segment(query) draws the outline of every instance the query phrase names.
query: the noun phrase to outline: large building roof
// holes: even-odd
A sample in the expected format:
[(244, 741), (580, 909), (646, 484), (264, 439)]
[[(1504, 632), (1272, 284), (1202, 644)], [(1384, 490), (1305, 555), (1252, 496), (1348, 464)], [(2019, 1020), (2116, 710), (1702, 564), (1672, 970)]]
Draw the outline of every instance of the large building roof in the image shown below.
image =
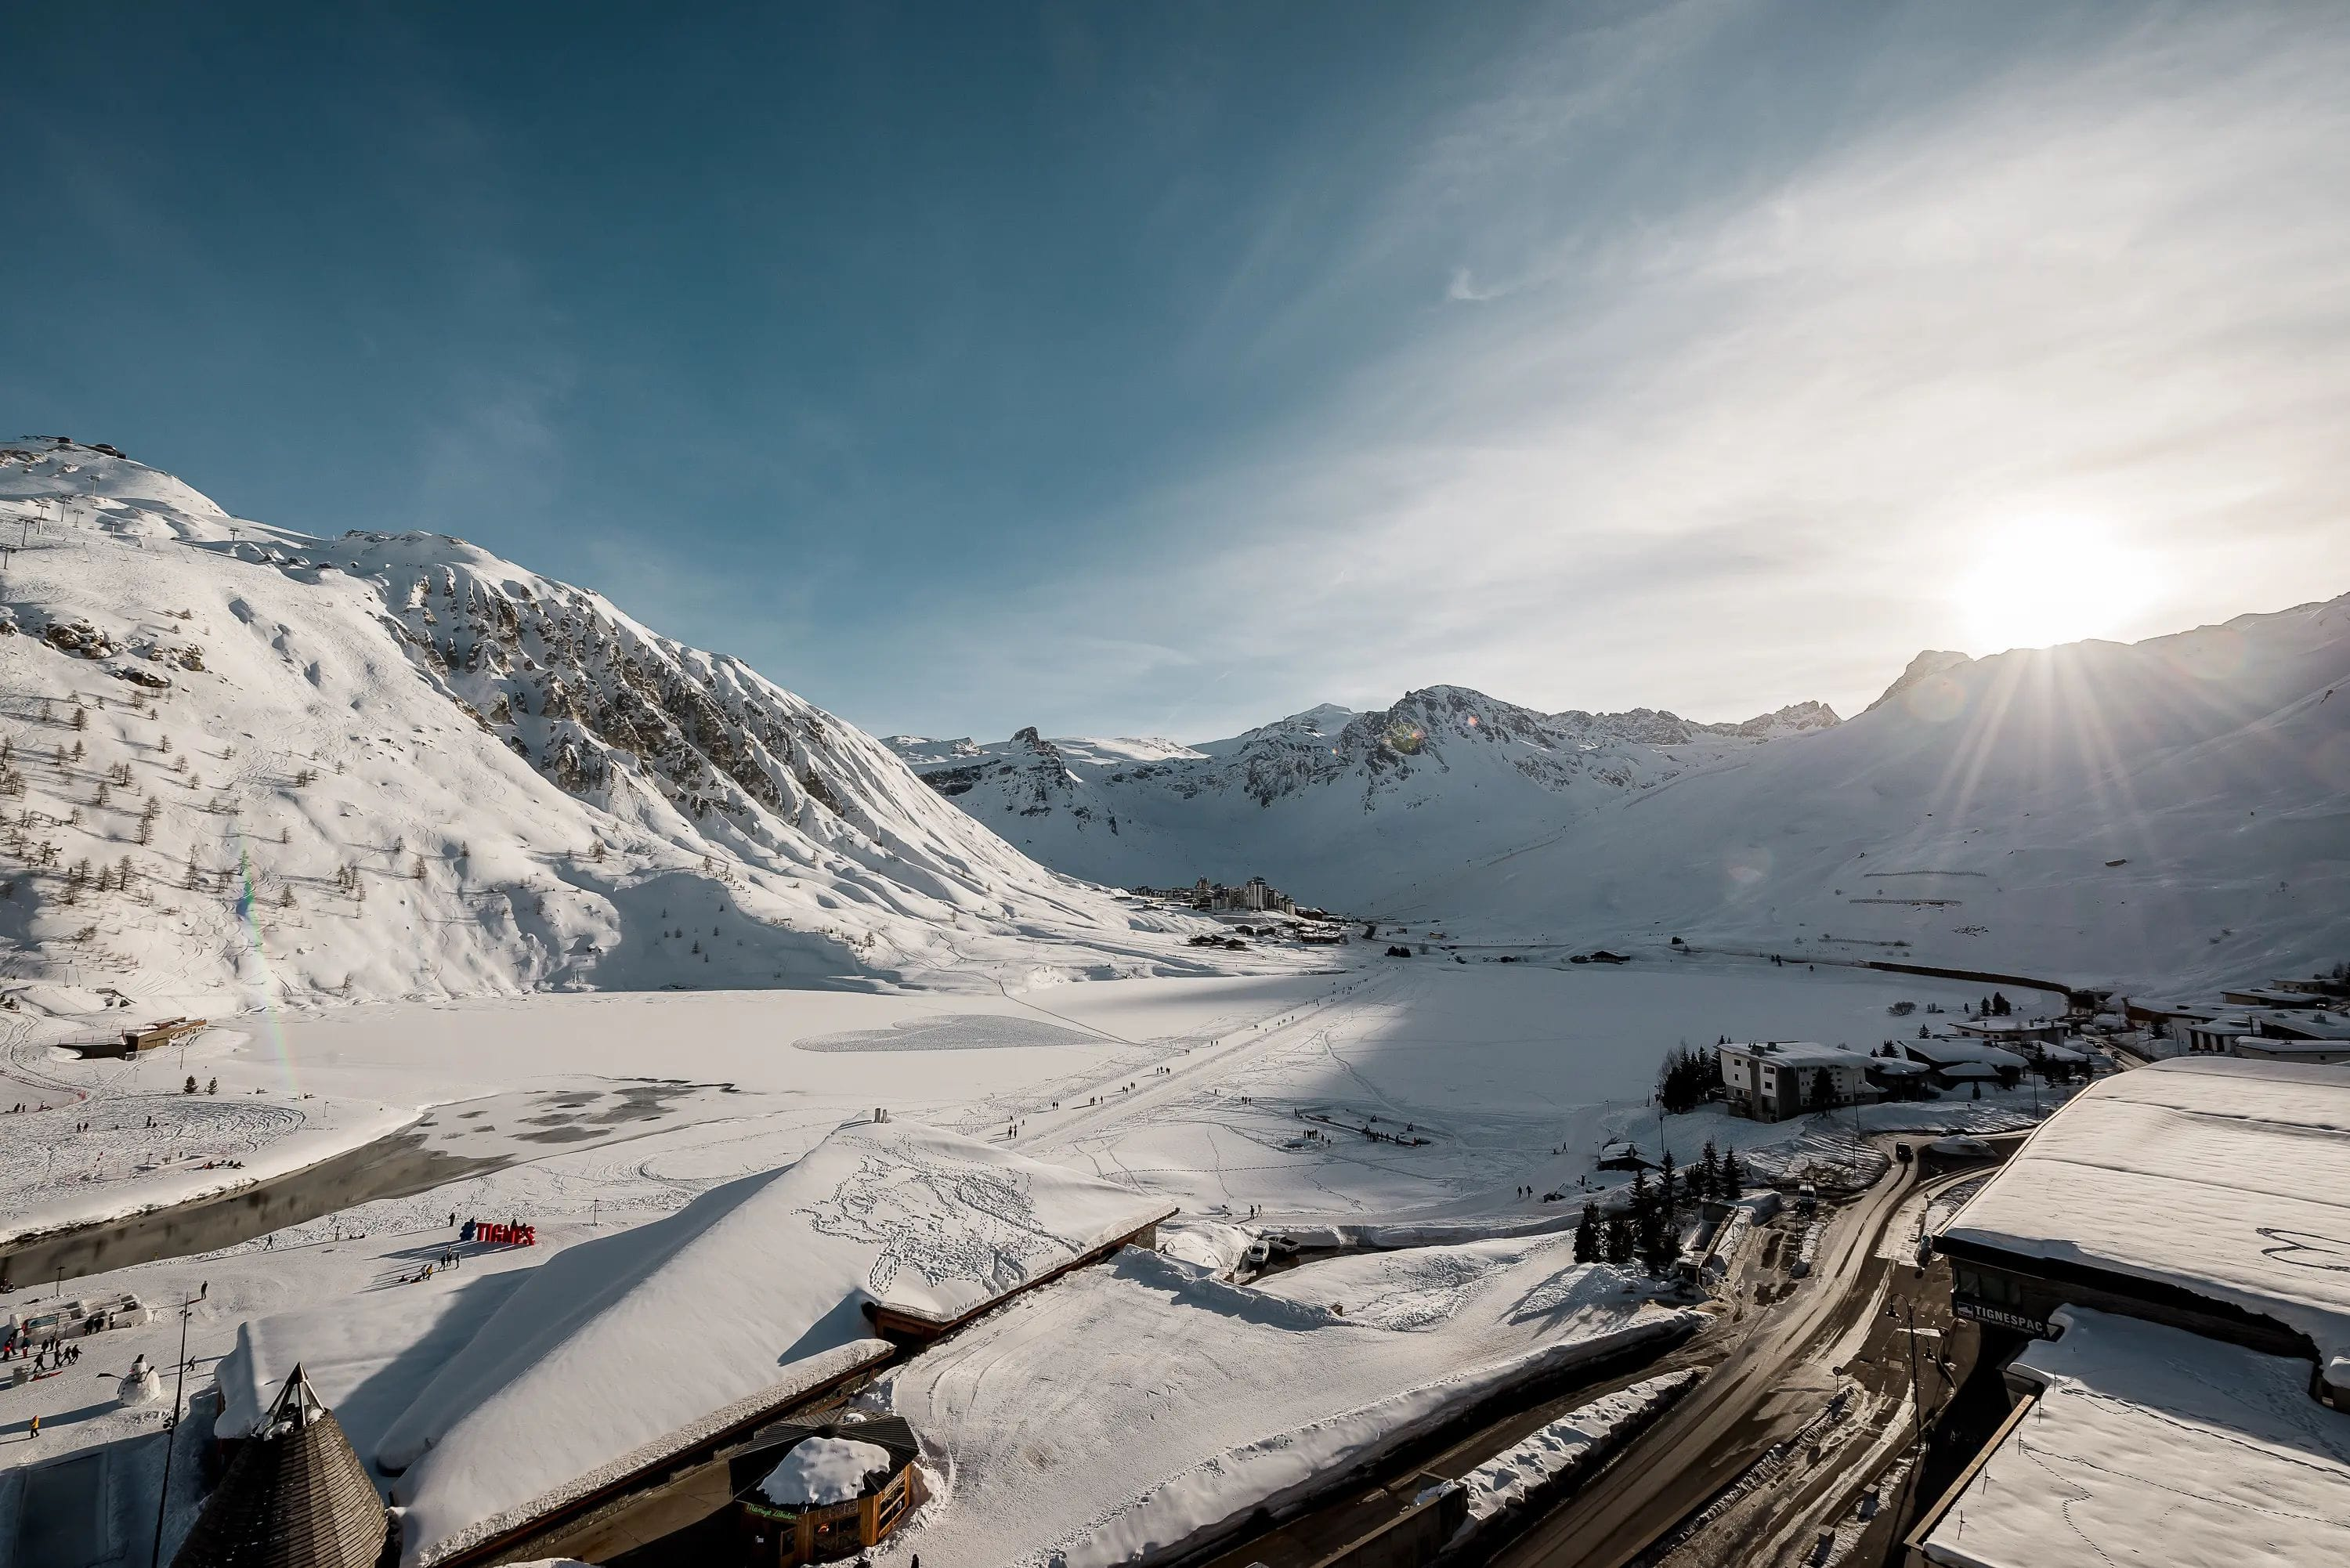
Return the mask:
[(2102, 1080), (2059, 1110), (1955, 1217), (1941, 1239), (1960, 1253), (1982, 1250), (2138, 1277), (2275, 1320), (2310, 1338), (2334, 1383), (2350, 1365), (2350, 1068), (2213, 1057), (2176, 1059)]
[(2143, 1321), (2067, 1307), (2061, 1340), (2030, 1344), (2015, 1361), (2016, 1375), (2043, 1389), (1934, 1524), (1924, 1543), (1927, 1561), (1946, 1568), (2112, 1568), (2118, 1563), (2295, 1565), (2350, 1562), (2350, 1417), (2308, 1397), (2306, 1366)]
[(1865, 1054), (1842, 1047), (1813, 1042), (1732, 1043), (1719, 1049), (1752, 1055), (1760, 1061), (1783, 1065), (1810, 1067), (1837, 1066), (1866, 1067), (1870, 1060)]

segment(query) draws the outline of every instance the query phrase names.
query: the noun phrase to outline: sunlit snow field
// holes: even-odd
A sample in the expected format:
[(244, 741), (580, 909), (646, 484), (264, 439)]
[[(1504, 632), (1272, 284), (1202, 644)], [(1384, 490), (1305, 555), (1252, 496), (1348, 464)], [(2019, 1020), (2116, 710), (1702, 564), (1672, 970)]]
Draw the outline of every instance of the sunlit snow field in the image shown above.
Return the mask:
[[(844, 1119), (883, 1107), (1166, 1197), (1192, 1212), (1367, 1219), (1509, 1209), (1521, 1184), (1551, 1190), (1587, 1172), (1602, 1140), (1655, 1127), (1648, 1104), (1663, 1052), (1721, 1038), (1813, 1039), (1866, 1047), (1911, 1030), (1887, 1014), (1895, 1001), (1970, 1001), (1972, 989), (1892, 976), (1694, 959), (1610, 968), (1451, 963), (1433, 955), (1320, 975), (1094, 981), (1000, 994), (873, 994), (815, 992), (611, 993), (370, 1006), (245, 1020), (138, 1068), (40, 1058), (41, 1076), (96, 1093), (107, 1125), (75, 1139), (66, 1165), (105, 1179), (66, 1185), (42, 1122), (0, 1123), (0, 1178), (15, 1215), (76, 1199), (83, 1220), (185, 1195), (189, 1162), (232, 1152), (253, 1167), (279, 1138), (314, 1158), (432, 1108), (418, 1132), (430, 1149), (513, 1164), (470, 1187), (549, 1217), (618, 1205), (671, 1206), (699, 1187), (791, 1160)], [(144, 1116), (114, 1132), (134, 1106), (179, 1127), (233, 1129), (234, 1148), (189, 1142), (176, 1162), (143, 1170)], [(182, 1069), (224, 1087), (192, 1103), (171, 1092)], [(1752, 1124), (1728, 1123), (1706, 1135), (1738, 1143), (1773, 1136)], [(1376, 1126), (1427, 1143), (1377, 1142), (1351, 1129)]]
[[(128, 1290), (156, 1304), (211, 1287), (190, 1323), (196, 1387), (253, 1316), (348, 1300), (403, 1324), (479, 1279), (486, 1260), (429, 1281), (414, 1275), (448, 1243), (450, 1214), (524, 1219), (541, 1227), (536, 1252), (496, 1254), (495, 1268), (528, 1267), (560, 1248), (671, 1213), (721, 1183), (795, 1161), (841, 1124), (885, 1109), (1093, 1176), (1183, 1210), (1159, 1237), (1177, 1259), (1228, 1263), (1248, 1211), (1296, 1231), (1424, 1223), (1452, 1246), (1519, 1232), (1547, 1259), (1576, 1210), (1603, 1141), (1629, 1135), (1652, 1149), (1659, 1122), (1648, 1102), (1663, 1052), (1719, 1038), (1821, 1039), (1866, 1047), (1916, 1026), (1886, 1012), (1898, 1000), (1960, 1009), (1968, 988), (1848, 971), (1704, 959), (1643, 961), (1617, 969), (1362, 956), (1351, 969), (1317, 974), (1082, 982), (986, 992), (653, 992), (382, 1004), (243, 1019), (138, 1064), (78, 1062), (18, 1037), (8, 1061), (24, 1092), (89, 1094), (76, 1113), (97, 1125), (79, 1140), (115, 1175), (73, 1192), (87, 1218), (185, 1196), (193, 1154), (140, 1171), (145, 1116), (233, 1139), (251, 1171), (274, 1170), (395, 1128), (430, 1150), (492, 1164), (426, 1193), (368, 1202), (212, 1253), (67, 1281), (67, 1295)], [(106, 1378), (92, 1383), (51, 1417), (39, 1438), (0, 1455), (7, 1466), (151, 1428), (152, 1409), (114, 1407)], [(1762, 1157), (1804, 1137), (1803, 1122), (1767, 1127), (1710, 1112), (1670, 1118), (1669, 1142), (1685, 1160), (1709, 1138)], [(35, 1142), (0, 1138), (0, 1210), (59, 1196)], [(105, 1336), (107, 1373), (138, 1352), (170, 1360), (172, 1328), (161, 1323)], [(1156, 1459), (1173, 1477), (1191, 1443), (1254, 1440), (1211, 1421)], [(1146, 1504), (1132, 1499), (1119, 1529), (1173, 1529)], [(1436, 1376), (1455, 1349), (1430, 1341), (1410, 1378)], [(2002, 1106), (1944, 1103), (1923, 1117), (2008, 1115)], [(1540, 1347), (1506, 1334), (1478, 1353), (1508, 1359)], [(189, 1074), (221, 1087), (191, 1102), (171, 1092)], [(397, 1408), (413, 1390), (370, 1387), (366, 1397)], [(16, 1309), (56, 1291), (19, 1281)], [(1354, 1129), (1375, 1127), (1425, 1143), (1377, 1141)], [(1048, 1536), (1075, 1526), (1059, 1515), (1033, 1521)]]

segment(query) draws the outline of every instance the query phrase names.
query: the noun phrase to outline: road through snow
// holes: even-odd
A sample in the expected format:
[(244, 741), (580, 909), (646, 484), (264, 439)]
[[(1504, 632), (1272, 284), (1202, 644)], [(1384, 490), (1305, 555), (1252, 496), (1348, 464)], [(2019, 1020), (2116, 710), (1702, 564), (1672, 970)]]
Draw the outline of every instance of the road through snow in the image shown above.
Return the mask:
[(1765, 1315), (1689, 1398), (1652, 1428), (1590, 1487), (1492, 1560), (1499, 1568), (1618, 1568), (1704, 1501), (1755, 1457), (1814, 1411), (1834, 1387), (1833, 1367), (1849, 1331), (1866, 1321), (1887, 1266), (1875, 1259), (1877, 1239), (1914, 1185), (1914, 1165), (1894, 1164), (1884, 1178), (1831, 1220), (1811, 1282), (1799, 1286), (1784, 1312)]

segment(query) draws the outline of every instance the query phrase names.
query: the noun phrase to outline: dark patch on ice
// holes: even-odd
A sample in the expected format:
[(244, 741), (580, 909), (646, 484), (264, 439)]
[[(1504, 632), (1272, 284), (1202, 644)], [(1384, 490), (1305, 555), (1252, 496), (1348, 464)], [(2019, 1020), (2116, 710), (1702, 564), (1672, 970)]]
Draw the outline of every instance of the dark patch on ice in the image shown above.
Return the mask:
[(600, 1136), (595, 1129), (567, 1124), (534, 1132), (516, 1134), (519, 1140), (542, 1143), (562, 1143), (592, 1139)]
[(1095, 1034), (1022, 1017), (988, 1014), (947, 1014), (914, 1020), (881, 1029), (847, 1032), (795, 1041), (795, 1049), (816, 1053), (935, 1051), (1111, 1044)]

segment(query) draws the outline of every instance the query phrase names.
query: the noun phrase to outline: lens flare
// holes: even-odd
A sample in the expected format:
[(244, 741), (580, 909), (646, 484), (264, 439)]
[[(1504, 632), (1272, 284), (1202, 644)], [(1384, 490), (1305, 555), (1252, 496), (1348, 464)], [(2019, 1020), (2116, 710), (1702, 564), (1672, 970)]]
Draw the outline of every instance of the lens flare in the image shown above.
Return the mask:
[(1947, 674), (1937, 674), (1922, 680), (1907, 689), (1900, 696), (1904, 706), (1912, 716), (1935, 723), (1946, 723), (1960, 716), (1966, 707), (1966, 691), (1960, 683)]
[(276, 1004), (275, 981), (269, 969), (257, 917), (258, 902), (247, 843), (240, 832), (238, 842), (239, 884), (236, 918), (246, 936), (248, 959), (259, 978), (258, 985), (265, 1027), (287, 1094), (299, 1097), (299, 1092), (293, 1055), (286, 1043), (281, 1012)]

